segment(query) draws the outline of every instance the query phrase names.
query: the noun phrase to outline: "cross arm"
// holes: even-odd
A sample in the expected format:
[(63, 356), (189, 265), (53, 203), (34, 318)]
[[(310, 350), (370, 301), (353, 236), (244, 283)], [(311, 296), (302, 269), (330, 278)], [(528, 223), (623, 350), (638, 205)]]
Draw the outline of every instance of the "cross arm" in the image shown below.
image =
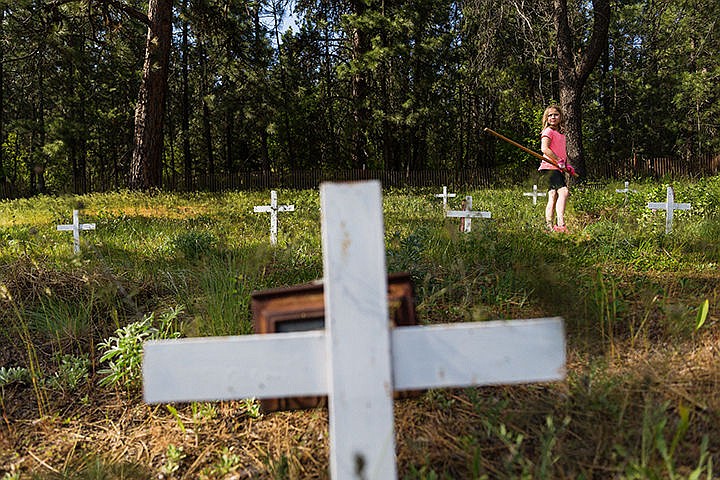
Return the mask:
[(327, 393), (327, 384), (324, 366), (325, 362), (325, 334), (321, 331), (276, 334), (262, 334), (226, 337), (209, 337), (172, 340), (148, 341), (144, 347), (143, 371), (145, 400), (149, 403), (224, 400), (255, 397), (277, 397), (322, 395)]
[(491, 212), (477, 211), (467, 211), (461, 210), (457, 211), (453, 211), (455, 210), (446, 212), (446, 217), (459, 218), (491, 218)]
[[(325, 331), (319, 331), (158, 341), (146, 342), (143, 365), (145, 398), (148, 403), (223, 400), (254, 397), (262, 398), (323, 395), (328, 393)], [(393, 384), (394, 390), (405, 390), (561, 380), (564, 376), (565, 347), (563, 322), (561, 318), (538, 319), (437, 325), (395, 328), (391, 334)]]
[(562, 380), (565, 374), (565, 355), (564, 325), (560, 317), (523, 320), (500, 321), (401, 327), (392, 331), (392, 348), (394, 383), (395, 390), (412, 390), (416, 389), (538, 382)]

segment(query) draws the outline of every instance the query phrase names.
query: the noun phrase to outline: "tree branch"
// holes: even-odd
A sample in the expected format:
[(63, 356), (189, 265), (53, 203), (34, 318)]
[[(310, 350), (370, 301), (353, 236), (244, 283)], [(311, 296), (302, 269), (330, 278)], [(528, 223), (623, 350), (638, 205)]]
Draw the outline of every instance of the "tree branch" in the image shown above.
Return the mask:
[(591, 37), (576, 71), (576, 75), (578, 80), (584, 83), (597, 63), (600, 56), (607, 46), (607, 38), (610, 20), (611, 10), (609, 0), (593, 0), (593, 27)]
[(99, 3), (103, 4), (108, 5), (126, 14), (132, 18), (141, 22), (145, 25), (149, 27), (150, 25), (150, 21), (147, 14), (118, 0), (95, 0)]

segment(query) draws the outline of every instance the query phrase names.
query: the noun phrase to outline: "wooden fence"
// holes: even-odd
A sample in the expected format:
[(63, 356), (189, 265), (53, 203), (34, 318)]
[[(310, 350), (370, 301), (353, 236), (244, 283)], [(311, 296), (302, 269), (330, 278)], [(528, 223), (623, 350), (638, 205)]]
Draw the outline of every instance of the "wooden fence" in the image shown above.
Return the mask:
[[(326, 181), (356, 181), (370, 179), (379, 179), (384, 188), (434, 187), (445, 185), (457, 188), (464, 187), (489, 187), (513, 183), (506, 173), (491, 167), (486, 167), (469, 170), (446, 170), (442, 169), (410, 171), (380, 170), (338, 170), (330, 171), (317, 169), (275, 172), (243, 172), (210, 176), (201, 176), (196, 178), (190, 190), (211, 191), (238, 190), (264, 190), (272, 188), (305, 189), (317, 189), (320, 183)], [(720, 155), (709, 155), (690, 161), (667, 157), (659, 158), (635, 158), (589, 166), (587, 179), (593, 181), (612, 180), (636, 178), (695, 177), (720, 174)], [(168, 190), (188, 190), (183, 185), (166, 181), (163, 187)]]
[(645, 158), (636, 156), (632, 158), (619, 161), (609, 161), (589, 168), (589, 177), (593, 179), (659, 178), (670, 177), (699, 177), (720, 174), (720, 155), (704, 155), (691, 160), (668, 157), (659, 157)]
[[(317, 169), (276, 172), (243, 172), (210, 176), (197, 177), (189, 190), (212, 191), (239, 190), (265, 190), (270, 188), (317, 189), (322, 181), (356, 181), (372, 179), (380, 180), (384, 188), (431, 187), (441, 185), (490, 187), (495, 181), (494, 171), (490, 168), (456, 171), (448, 170), (436, 170), (402, 171), (358, 169), (329, 171)], [(166, 181), (163, 187), (168, 190), (187, 190), (184, 185)]]
[[(345, 170), (333, 170), (313, 169), (289, 171), (255, 171), (213, 175), (197, 176), (190, 187), (186, 187), (181, 177), (165, 177), (162, 189), (169, 191), (208, 191), (263, 190), (274, 188), (303, 189), (317, 189), (322, 181), (355, 181), (379, 178), (384, 188), (435, 187), (446, 185), (455, 188), (505, 186), (527, 178), (535, 170), (526, 173), (518, 172), (510, 178), (507, 171), (491, 167), (482, 167), (473, 169), (457, 170), (440, 169), (411, 171), (353, 169)], [(706, 155), (691, 161), (669, 157), (655, 158), (634, 158), (588, 165), (587, 180), (596, 182), (645, 178), (684, 177), (700, 177), (720, 174), (720, 155)], [(14, 198), (32, 195), (30, 189), (20, 183), (0, 182), (0, 199)], [(109, 186), (89, 185), (89, 191), (103, 191)], [(122, 184), (113, 188), (123, 188)], [(71, 193), (69, 191), (52, 193)]]

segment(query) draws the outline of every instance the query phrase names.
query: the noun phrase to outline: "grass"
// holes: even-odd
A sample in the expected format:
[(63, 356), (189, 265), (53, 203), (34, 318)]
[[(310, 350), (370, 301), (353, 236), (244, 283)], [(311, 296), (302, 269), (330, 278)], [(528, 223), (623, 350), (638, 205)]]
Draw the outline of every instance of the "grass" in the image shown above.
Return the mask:
[[(388, 271), (410, 271), (415, 284), (418, 319), (421, 323), (462, 322), (561, 315), (565, 318), (568, 336), (568, 375), (564, 383), (437, 390), (396, 402), (397, 462), (403, 479), (488, 478), (580, 479), (715, 478), (720, 454), (720, 365), (718, 361), (720, 286), (720, 177), (672, 183), (677, 201), (692, 203), (692, 211), (676, 213), (672, 234), (665, 235), (665, 214), (646, 209), (647, 202), (664, 200), (667, 183), (631, 182), (634, 192), (620, 195), (621, 182), (573, 189), (568, 214), (569, 235), (543, 233), (543, 204), (522, 195), (530, 186), (461, 192), (449, 204), (456, 209), (463, 196), (472, 194), (474, 209), (492, 211), (493, 220), (473, 220), (473, 232), (461, 235), (456, 221), (444, 219), (437, 189), (391, 190), (384, 195)], [(246, 334), (252, 331), (249, 304), (251, 291), (307, 282), (322, 277), (319, 199), (316, 191), (278, 191), (280, 204), (295, 204), (295, 211), (279, 215), (278, 246), (269, 246), (269, 215), (253, 213), (253, 206), (268, 204), (269, 192), (169, 194), (120, 192), (72, 197), (46, 197), (0, 202), (0, 433), (0, 478), (327, 478), (327, 410), (260, 414), (253, 399), (207, 404), (148, 406), (141, 401), (136, 368), (140, 353), (132, 335), (194, 336)], [(97, 230), (81, 233), (81, 255), (72, 255), (72, 237), (54, 226), (69, 221), (73, 208), (79, 208), (82, 222), (96, 222)]]

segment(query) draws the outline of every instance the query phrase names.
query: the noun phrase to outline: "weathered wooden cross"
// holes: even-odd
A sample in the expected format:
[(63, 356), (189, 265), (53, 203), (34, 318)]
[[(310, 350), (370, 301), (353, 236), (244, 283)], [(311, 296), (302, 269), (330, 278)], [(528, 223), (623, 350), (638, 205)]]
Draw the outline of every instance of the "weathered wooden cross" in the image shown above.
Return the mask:
[(436, 197), (442, 198), (443, 202), (443, 210), (447, 209), (447, 202), (448, 198), (453, 198), (457, 195), (454, 193), (448, 193), (447, 190), (447, 186), (443, 186), (443, 193), (441, 194), (435, 194), (435, 198)]
[(276, 190), (271, 190), (271, 200), (270, 205), (260, 206), (254, 206), (254, 212), (262, 212), (260, 213), (270, 212), (270, 240), (272, 245), (277, 244), (278, 220), (278, 212), (290, 212), (294, 211), (294, 205), (278, 205), (277, 194)]
[(674, 192), (671, 186), (667, 186), (666, 202), (649, 202), (646, 207), (654, 210), (666, 210), (666, 234), (671, 232), (674, 210), (687, 210), (691, 209), (691, 204), (687, 203), (675, 203), (674, 198)]
[(333, 479), (368, 479), (391, 480), (396, 478), (393, 391), (445, 387), (554, 381), (564, 378), (565, 348), (563, 320), (559, 318), (469, 323), (391, 328), (388, 317), (387, 284), (381, 190), (379, 181), (321, 185), (325, 330), (146, 342), (144, 353), (144, 396), (148, 403), (224, 400), (254, 397), (261, 398), (328, 395), (330, 446), (330, 474)]
[(537, 205), (537, 198), (541, 196), (545, 197), (548, 194), (544, 192), (538, 192), (538, 189), (536, 184), (534, 184), (533, 187), (533, 192), (526, 192), (522, 194), (525, 196), (531, 196), (533, 199), (533, 205)]
[(471, 232), (471, 226), (472, 218), (491, 218), (491, 212), (479, 211), (472, 211), (472, 196), (466, 196), (462, 203), (461, 210), (450, 210), (446, 212), (446, 217), (453, 218), (461, 218), (461, 223), (460, 230), (466, 233)]
[(91, 223), (81, 224), (79, 221), (79, 210), (73, 210), (73, 224), (60, 225), (56, 226), (58, 231), (72, 231), (73, 233), (74, 253), (80, 253), (80, 231), (85, 230), (95, 230), (96, 226), (95, 223)]

